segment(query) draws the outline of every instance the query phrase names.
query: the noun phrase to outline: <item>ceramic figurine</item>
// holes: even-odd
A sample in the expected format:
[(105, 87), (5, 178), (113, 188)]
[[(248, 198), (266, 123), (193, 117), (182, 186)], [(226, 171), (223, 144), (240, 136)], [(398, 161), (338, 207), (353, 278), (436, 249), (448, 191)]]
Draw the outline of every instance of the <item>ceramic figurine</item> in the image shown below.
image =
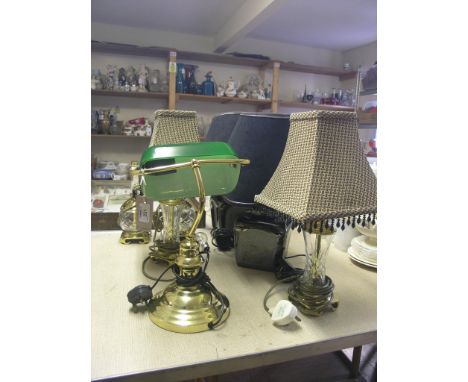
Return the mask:
[(119, 78), (119, 89), (122, 91), (124, 91), (127, 83), (127, 78), (126, 73), (124, 68), (120, 68), (119, 71), (118, 80)]
[(226, 96), (231, 97), (235, 97), (237, 93), (237, 87), (238, 87), (235, 81), (234, 81), (231, 76), (230, 78), (226, 83), (226, 88), (225, 92)]
[[(129, 66), (126, 70), (127, 76), (127, 83), (130, 89), (130, 91), (134, 92), (137, 91), (138, 81), (138, 79), (136, 71), (134, 67), (133, 66)], [(126, 89), (127, 91), (127, 86)]]
[(271, 99), (272, 97), (272, 88), (271, 83), (270, 85), (269, 83), (267, 88), (265, 88), (265, 98), (267, 99)]
[(92, 70), (91, 79), (91, 89), (94, 90), (96, 89), (97, 77), (94, 70)]
[(263, 88), (259, 88), (258, 90), (258, 94), (257, 99), (259, 100), (263, 100), (267, 99), (265, 97), (264, 89)]
[(192, 94), (197, 94), (197, 84), (195, 78), (195, 71), (198, 66), (194, 65), (186, 65), (184, 66), (185, 72), (185, 78), (186, 92)]
[(247, 98), (248, 95), (246, 91), (242, 90), (240, 91), (239, 91), (237, 95), (238, 95), (239, 98), (243, 99)]
[(216, 95), (215, 94), (215, 85), (213, 79), (212, 71), (209, 71), (205, 76), (205, 82), (204, 80), (202, 84), (203, 88), (203, 95), (212, 96)]
[(184, 93), (186, 92), (185, 75), (185, 65), (181, 63), (177, 64), (176, 84), (176, 92), (179, 93)]
[(148, 90), (151, 92), (156, 92), (161, 91), (160, 88), (160, 83), (159, 85), (160, 79), (159, 80), (160, 75), (160, 71), (156, 69), (155, 70), (151, 69), (148, 70), (147, 84)]
[(117, 74), (117, 70), (115, 66), (116, 65), (107, 65), (106, 68), (107, 71), (105, 88), (109, 90), (114, 90), (115, 78)]
[(217, 87), (217, 95), (218, 97), (222, 97), (225, 96), (225, 89), (223, 84), (218, 84)]
[(146, 87), (147, 85), (148, 69), (145, 65), (140, 65), (138, 76), (138, 91), (141, 92), (147, 92), (147, 88)]

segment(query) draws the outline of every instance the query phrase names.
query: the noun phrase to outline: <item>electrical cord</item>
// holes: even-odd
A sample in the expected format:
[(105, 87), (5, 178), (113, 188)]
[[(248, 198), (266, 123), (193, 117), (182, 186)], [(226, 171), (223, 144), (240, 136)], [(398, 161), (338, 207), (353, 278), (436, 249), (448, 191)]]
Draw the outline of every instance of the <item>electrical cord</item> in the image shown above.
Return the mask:
[(284, 259), (294, 258), (292, 257), (306, 256), (303, 254), (298, 254), (300, 255), (296, 255), (285, 257), (278, 257), (276, 261), (275, 268), (275, 277), (279, 280), (285, 279), (286, 278), (292, 276), (302, 275), (304, 270), (300, 268), (293, 267)]
[[(158, 279), (159, 278), (154, 277), (149, 274), (148, 273), (145, 268), (146, 267), (146, 263), (152, 258), (149, 256), (143, 261), (142, 266), (142, 272), (144, 276), (154, 281)], [(176, 278), (172, 278), (168, 279), (162, 279), (158, 280), (161, 282), (168, 282), (176, 280), (174, 279)]]
[(225, 228), (215, 228), (211, 230), (212, 239), (211, 240), (212, 245), (216, 247), (222, 251), (226, 251), (232, 249), (234, 246), (234, 238), (232, 230)]
[(279, 284), (293, 281), (300, 277), (299, 273), (296, 275), (290, 276), (283, 279), (278, 280), (266, 293), (264, 297), (263, 304), (263, 306), (266, 312), (271, 316), (270, 310), (269, 309), (267, 305), (267, 302), (269, 298), (271, 293)]

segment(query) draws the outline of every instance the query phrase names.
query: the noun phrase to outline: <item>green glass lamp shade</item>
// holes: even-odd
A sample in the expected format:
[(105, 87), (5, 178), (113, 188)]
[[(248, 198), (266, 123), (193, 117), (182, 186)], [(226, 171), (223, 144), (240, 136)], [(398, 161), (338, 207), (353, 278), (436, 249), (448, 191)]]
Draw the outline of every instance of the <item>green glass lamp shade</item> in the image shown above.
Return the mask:
[[(174, 164), (189, 162), (195, 159), (200, 160), (223, 159), (238, 159), (237, 155), (229, 145), (223, 142), (201, 142), (197, 143), (191, 143), (149, 147), (143, 154), (140, 163), (140, 168), (145, 169)], [(196, 197), (200, 195), (192, 168), (184, 168), (161, 173), (144, 175), (143, 190), (145, 195), (155, 200), (169, 200)], [(241, 164), (221, 164), (201, 164), (200, 168), (206, 195), (223, 195), (233, 191), (238, 182)]]

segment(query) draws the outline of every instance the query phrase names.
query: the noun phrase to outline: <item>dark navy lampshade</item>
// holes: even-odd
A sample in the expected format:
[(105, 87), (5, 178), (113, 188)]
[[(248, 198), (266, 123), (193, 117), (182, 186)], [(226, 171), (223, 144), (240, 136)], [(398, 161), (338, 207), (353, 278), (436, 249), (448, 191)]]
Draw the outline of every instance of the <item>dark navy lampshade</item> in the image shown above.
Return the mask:
[(227, 143), (232, 147), (239, 157), (250, 159), (250, 165), (242, 169), (237, 186), (232, 193), (226, 195), (226, 198), (233, 202), (250, 203), (254, 203), (254, 196), (262, 191), (272, 176), (282, 156), (285, 146), (289, 130), (289, 114), (284, 114), (243, 113), (238, 116), (237, 122), (233, 130)]
[(207, 133), (206, 138), (207, 141), (219, 141), (227, 143), (241, 113), (238, 112), (234, 113), (227, 113), (221, 114), (214, 116), (211, 122), (210, 127)]

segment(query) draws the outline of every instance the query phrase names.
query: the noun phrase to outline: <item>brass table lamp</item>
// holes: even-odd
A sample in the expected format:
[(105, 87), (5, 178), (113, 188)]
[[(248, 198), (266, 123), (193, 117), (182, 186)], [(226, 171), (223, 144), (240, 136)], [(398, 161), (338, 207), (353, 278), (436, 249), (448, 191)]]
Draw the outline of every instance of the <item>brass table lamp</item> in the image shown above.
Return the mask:
[(292, 228), (303, 232), (306, 252), (306, 261), (303, 273), (289, 289), (289, 298), (303, 314), (317, 316), (328, 310), (334, 310), (338, 304), (334, 299), (334, 284), (325, 272), (325, 258), (336, 228), (344, 228), (345, 224), (350, 225), (374, 223), (377, 210), (376, 178), (363, 152), (360, 144), (356, 114), (352, 112), (314, 111), (312, 112), (292, 113), (290, 117), (290, 128), (284, 152), (278, 166), (269, 182), (259, 195), (255, 195), (255, 201)]
[[(153, 217), (153, 227), (155, 230), (149, 255), (151, 259), (155, 261), (169, 264), (174, 263), (179, 251), (180, 239), (183, 238), (193, 222), (196, 214), (194, 205), (187, 200), (182, 199), (160, 201)], [(170, 110), (157, 110), (154, 114), (154, 118), (153, 131), (149, 146), (156, 146), (200, 142), (199, 135), (197, 117), (195, 111)]]
[[(132, 190), (132, 196), (123, 203), (120, 210), (117, 222), (122, 229), (122, 232), (119, 240), (121, 244), (148, 244), (151, 237), (151, 232), (147, 231), (141, 231), (137, 229), (136, 222), (137, 207), (136, 206), (136, 196), (141, 195), (141, 191), (137, 176), (132, 176), (131, 188)], [(131, 162), (131, 170), (134, 170), (138, 168), (138, 162)]]
[[(169, 205), (174, 201), (189, 199), (196, 205), (196, 217), (190, 229), (180, 244), (178, 254), (172, 267), (176, 280), (150, 299), (147, 304), (151, 321), (163, 329), (181, 333), (193, 333), (212, 329), (226, 320), (229, 314), (229, 300), (218, 291), (205, 273), (209, 258), (209, 251), (204, 259), (202, 255), (203, 251), (195, 237), (195, 231), (202, 217), (205, 204), (205, 195), (224, 194), (232, 191), (237, 183), (241, 165), (246, 165), (250, 161), (238, 158), (229, 145), (221, 142), (204, 142), (199, 143), (161, 146), (153, 146), (147, 149), (142, 157), (139, 170), (132, 172), (136, 175), (143, 176), (145, 180), (143, 184), (145, 196)], [(199, 200), (194, 200), (197, 195)]]

